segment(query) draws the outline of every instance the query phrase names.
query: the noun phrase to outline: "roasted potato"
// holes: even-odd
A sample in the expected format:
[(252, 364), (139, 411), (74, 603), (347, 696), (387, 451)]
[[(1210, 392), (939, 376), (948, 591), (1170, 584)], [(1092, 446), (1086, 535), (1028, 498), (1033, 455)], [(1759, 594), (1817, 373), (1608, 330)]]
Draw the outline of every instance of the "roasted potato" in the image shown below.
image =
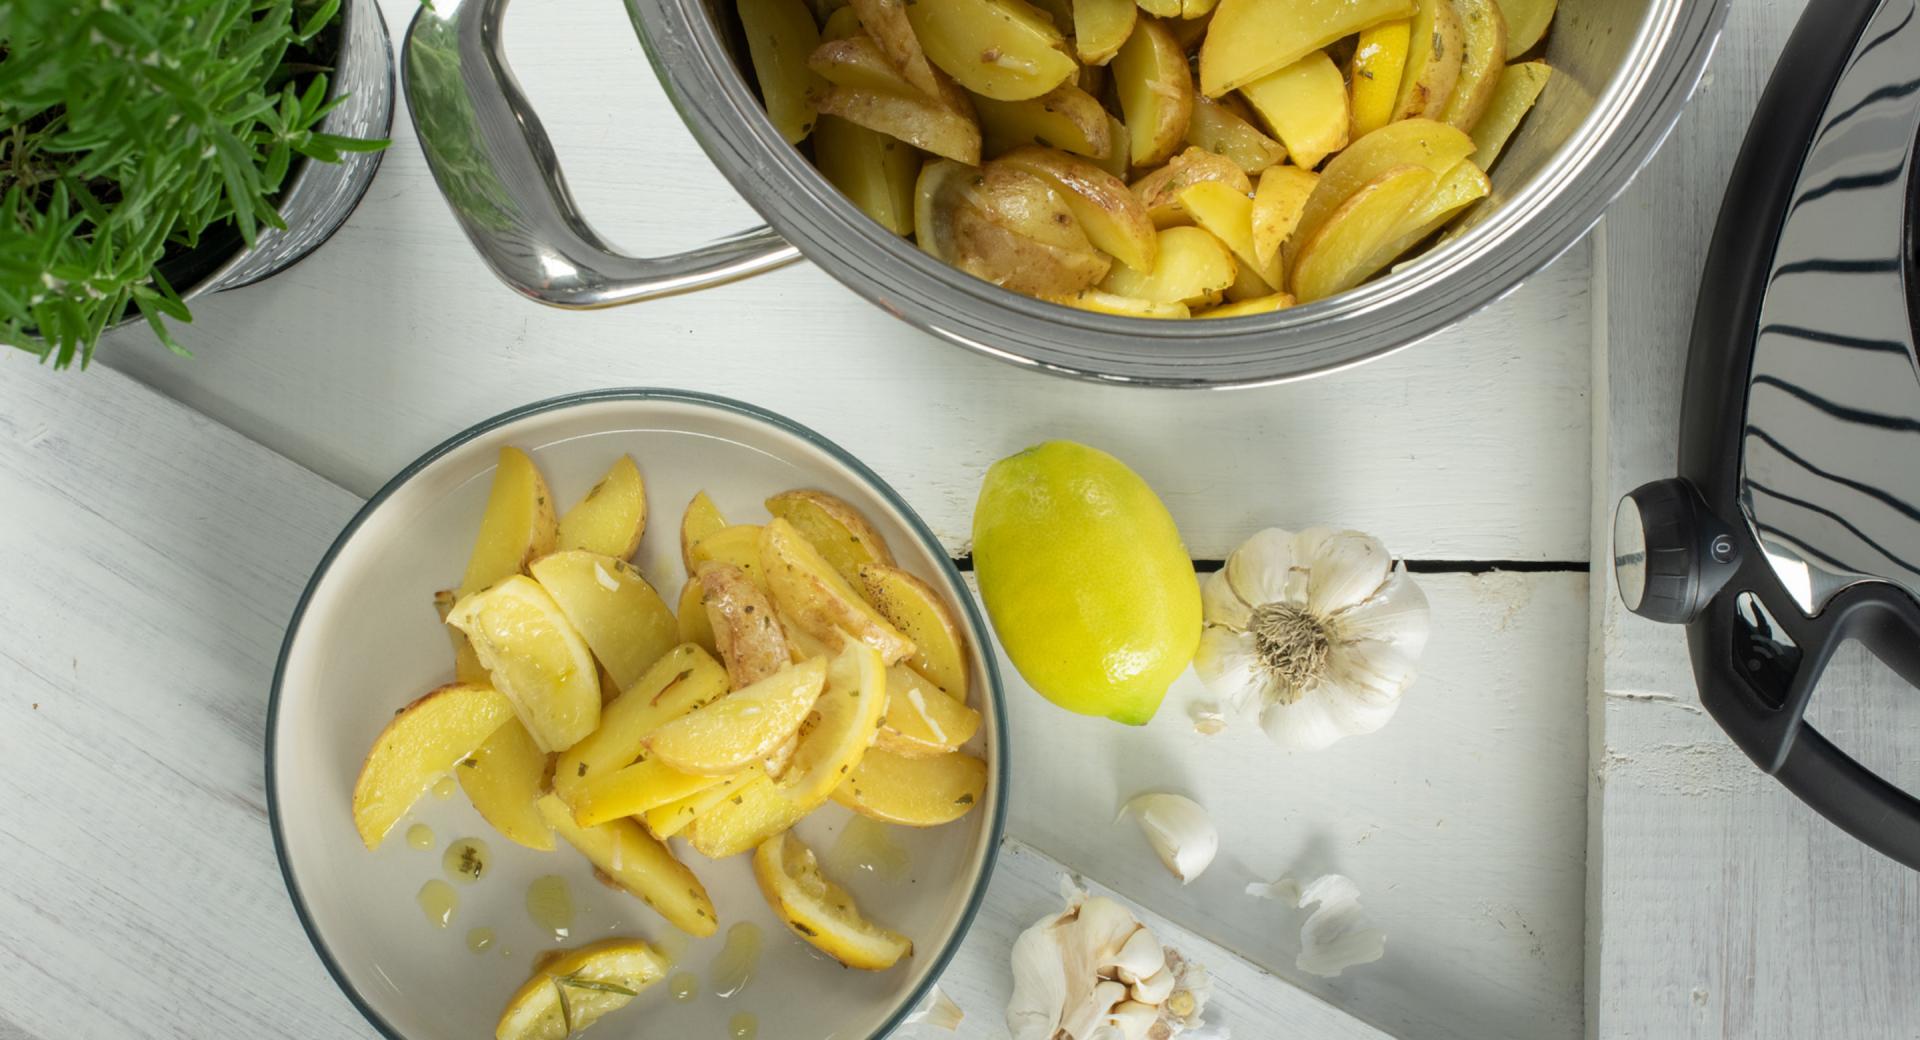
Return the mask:
[(929, 60), (970, 92), (996, 100), (1011, 101), (1037, 97), (1072, 79), (1078, 67), (1067, 51), (1063, 36), (1046, 14), (1022, 0), (917, 0), (907, 6), (908, 19)]
[(1295, 298), (1289, 293), (1281, 292), (1270, 295), (1256, 297), (1203, 309), (1192, 316), (1201, 319), (1218, 319), (1242, 317), (1268, 313), (1295, 306)]
[[(981, 97), (974, 102), (984, 138), (984, 153), (991, 157), (1028, 144), (1058, 149), (1095, 159), (1104, 158), (1116, 145), (1107, 111), (1094, 96), (1069, 82), (1039, 97), (1020, 101), (998, 101)], [(1125, 148), (1125, 138), (1118, 139), (1118, 146)]]
[(698, 574), (703, 591), (703, 603), (721, 659), (727, 669), (730, 687), (737, 689), (748, 686), (789, 665), (786, 636), (770, 600), (739, 566), (717, 561), (701, 564)]
[(1235, 284), (1241, 287), (1239, 292), (1228, 292), (1233, 298), (1266, 296), (1278, 291), (1283, 286), (1283, 270), (1278, 256), (1270, 256), (1264, 261), (1259, 258), (1253, 236), (1253, 201), (1246, 195), (1218, 182), (1204, 182), (1187, 187), (1180, 194), (1181, 205), (1193, 218), (1198, 227), (1210, 233), (1230, 250), (1238, 261), (1239, 269)]
[(1098, 289), (1086, 289), (1070, 295), (1044, 298), (1061, 305), (1097, 313), (1158, 320), (1181, 319), (1190, 317), (1190, 309), (1183, 303), (1163, 303), (1118, 295)]
[(815, 112), (807, 100), (815, 85), (808, 67), (808, 57), (820, 43), (818, 28), (804, 0), (736, 0), (738, 14), (748, 45), (751, 62), (770, 121), (791, 145), (806, 139), (815, 122)]
[(1190, 147), (1170, 162), (1132, 184), (1130, 189), (1141, 201), (1155, 226), (1162, 229), (1193, 222), (1178, 201), (1180, 192), (1190, 185), (1207, 181), (1218, 181), (1244, 194), (1253, 192), (1253, 184), (1240, 167), (1228, 159), (1197, 147)]
[(557, 536), (557, 522), (551, 493), (533, 460), (518, 448), (504, 447), (500, 450), (486, 508), (464, 575), (456, 591), (456, 599), (485, 588), (513, 574), (521, 573), (529, 561), (554, 550)]
[(1473, 141), (1462, 132), (1431, 119), (1414, 119), (1391, 123), (1354, 142), (1328, 162), (1304, 208), (1294, 235), (1300, 243), (1313, 235), (1328, 216), (1358, 190), (1393, 167), (1406, 164), (1420, 165), (1439, 175), (1473, 152)]
[(1315, 173), (1292, 166), (1276, 166), (1263, 173), (1254, 196), (1252, 212), (1253, 245), (1257, 262), (1263, 266), (1276, 260), (1300, 221), (1307, 201), (1320, 179)]
[(715, 533), (728, 525), (724, 517), (704, 491), (699, 491), (690, 501), (683, 514), (679, 535), (679, 541), (683, 565), (687, 574), (691, 576), (696, 566), (692, 554), (693, 547), (708, 535)]
[(1464, 29), (1451, 0), (1417, 0), (1418, 7), (1412, 21), (1408, 56), (1395, 104), (1395, 119), (1423, 117), (1437, 118), (1444, 110), (1459, 77), (1464, 49)]
[(1389, 168), (1346, 200), (1302, 244), (1293, 265), (1291, 289), (1298, 300), (1306, 304), (1352, 287), (1386, 264), (1380, 257), (1382, 246), (1393, 240), (1402, 221), (1416, 202), (1433, 189), (1436, 177), (1431, 170), (1414, 164)]
[(676, 621), (672, 611), (633, 565), (624, 560), (582, 550), (555, 552), (530, 564), (531, 575), (552, 598), (621, 691), (639, 680), (655, 661), (679, 642)]
[(932, 164), (923, 170), (916, 211), (916, 222), (925, 217), (931, 229), (920, 236), (923, 247), (976, 277), (1031, 295), (1055, 295), (1072, 293), (1096, 283), (1112, 265), (1108, 258), (1093, 247), (1063, 198), (1039, 177), (997, 161), (980, 170), (943, 171)]
[(832, 115), (905, 142), (926, 151), (971, 164), (980, 161), (980, 132), (969, 102), (940, 77), (934, 78), (941, 91), (933, 95), (919, 91), (894, 67), (873, 38), (864, 35), (823, 42), (809, 58), (809, 67), (829, 86), (815, 95), (813, 105), (821, 115)]
[(1089, 66), (1103, 66), (1112, 58), (1133, 32), (1139, 13), (1139, 6), (1132, 0), (1074, 0), (1072, 6), (1074, 45), (1078, 59)]
[(1187, 143), (1230, 160), (1250, 177), (1286, 160), (1288, 151), (1280, 143), (1269, 137), (1227, 105), (1197, 94), (1188, 130)]
[(1159, 232), (1156, 262), (1151, 271), (1143, 273), (1124, 266), (1116, 266), (1099, 287), (1106, 292), (1161, 303), (1183, 303), (1191, 306), (1215, 303), (1236, 278), (1236, 263), (1230, 250), (1210, 233), (1196, 227), (1168, 227)]
[(939, 97), (944, 92), (940, 79), (924, 51), (907, 14), (910, 3), (905, 0), (852, 0), (850, 6), (858, 21), (889, 61), (912, 87), (924, 95)]
[(927, 583), (905, 570), (882, 564), (871, 564), (861, 569), (861, 590), (880, 615), (914, 642), (915, 650), (906, 660), (906, 665), (928, 678), (947, 694), (965, 703), (969, 692), (969, 669), (966, 639), (957, 619), (943, 597)]
[(1131, 36), (1115, 55), (1110, 65), (1124, 123), (1128, 129), (1131, 162), (1137, 167), (1161, 163), (1173, 155), (1185, 140), (1193, 108), (1193, 85), (1185, 53), (1165, 27), (1158, 21), (1146, 19), (1138, 21)]
[(1552, 74), (1551, 68), (1543, 62), (1527, 62), (1507, 66), (1501, 74), (1488, 107), (1471, 131), (1474, 162), (1483, 170), (1489, 169), (1522, 119), (1537, 99)]
[(1350, 120), (1346, 84), (1336, 64), (1323, 52), (1312, 52), (1293, 64), (1243, 86), (1240, 91), (1262, 120), (1284, 144), (1292, 162), (1301, 169), (1313, 169), (1328, 155), (1346, 146)]
[(790, 522), (776, 516), (764, 529), (761, 545), (769, 583), (778, 606), (797, 626), (834, 649), (850, 638), (865, 643), (880, 652), (887, 665), (909, 657), (916, 650), (911, 640), (885, 619), (848, 584)]
[(1492, 0), (1450, 0), (1463, 29), (1463, 49), (1461, 66), (1453, 91), (1439, 117), (1441, 121), (1469, 133), (1485, 112), (1498, 85), (1506, 60), (1506, 28), (1499, 6)]
[(555, 795), (543, 797), (539, 807), (547, 823), (619, 887), (637, 897), (679, 929), (699, 938), (713, 934), (717, 929), (716, 911), (699, 877), (675, 858), (667, 846), (645, 832), (635, 821), (620, 818), (597, 827), (583, 828), (574, 823), (570, 809)]
[(1544, 36), (1555, 14), (1557, 0), (1499, 0), (1507, 35), (1507, 49), (1509, 54), (1520, 55), (1530, 51)]
[(821, 116), (813, 131), (813, 157), (820, 172), (866, 214), (895, 235), (910, 236), (913, 231), (913, 189), (922, 162), (919, 151), (903, 141), (833, 116)]
[(1289, 65), (1335, 41), (1379, 23), (1414, 15), (1414, 0), (1221, 0), (1216, 9), (1200, 52), (1199, 71), (1201, 92), (1215, 98)]
[(1413, 205), (1392, 234), (1364, 264), (1371, 271), (1380, 271), (1450, 221), (1469, 205), (1489, 194), (1491, 186), (1485, 174), (1472, 161), (1462, 161), (1439, 177), (1432, 191)]
[(1040, 177), (1064, 199), (1091, 244), (1138, 271), (1151, 270), (1157, 248), (1155, 229), (1143, 203), (1123, 181), (1085, 160), (1048, 148), (1028, 147), (1010, 152), (996, 161)]
[(644, 483), (634, 462), (629, 456), (622, 455), (584, 497), (558, 519), (555, 547), (560, 550), (582, 549), (624, 560), (631, 557), (640, 544), (647, 518), (647, 504)]
[(664, 725), (726, 694), (730, 688), (726, 671), (706, 650), (694, 644), (682, 644), (661, 657), (642, 679), (604, 707), (599, 728), (557, 758), (552, 785), (565, 799), (582, 782), (595, 779), (634, 762), (644, 751), (644, 740)]

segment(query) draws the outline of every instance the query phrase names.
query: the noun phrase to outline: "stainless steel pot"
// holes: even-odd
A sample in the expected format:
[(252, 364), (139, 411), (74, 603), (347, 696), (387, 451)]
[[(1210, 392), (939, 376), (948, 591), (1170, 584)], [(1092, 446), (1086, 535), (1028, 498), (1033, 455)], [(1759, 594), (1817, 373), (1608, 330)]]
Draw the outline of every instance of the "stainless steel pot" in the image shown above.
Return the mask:
[(1655, 150), (1699, 79), (1725, 14), (1727, 0), (1562, 0), (1545, 52), (1557, 75), (1493, 171), (1494, 193), (1466, 232), (1385, 277), (1325, 301), (1265, 315), (1223, 321), (1159, 322), (1087, 313), (1016, 295), (940, 263), (866, 218), (774, 131), (750, 86), (732, 5), (724, 0), (626, 0), (631, 19), (673, 103), (717, 167), (769, 223), (680, 255), (643, 259), (619, 254), (596, 234), (574, 206), (546, 134), (505, 62), (501, 26), (508, 0), (439, 0), (420, 10), (408, 32), (403, 67), (405, 89), (428, 161), (463, 228), (497, 275), (525, 296), (563, 308), (605, 307), (710, 286), (783, 265), (802, 254), (883, 309), (953, 343), (1018, 364), (1089, 379), (1165, 386), (1220, 387), (1280, 382), (1339, 369), (1416, 342), (1496, 300), (1581, 238)]

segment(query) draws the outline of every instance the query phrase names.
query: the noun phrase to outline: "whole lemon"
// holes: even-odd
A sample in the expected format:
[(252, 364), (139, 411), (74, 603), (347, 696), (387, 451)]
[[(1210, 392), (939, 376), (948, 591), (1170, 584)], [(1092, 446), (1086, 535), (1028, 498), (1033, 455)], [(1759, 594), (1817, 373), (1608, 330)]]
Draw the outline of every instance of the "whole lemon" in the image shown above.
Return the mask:
[(1170, 685), (1192, 661), (1202, 629), (1201, 593), (1189, 555), (1165, 506), (1142, 478), (1113, 456), (1079, 443), (1052, 440), (998, 461), (987, 472), (973, 518), (973, 559), (980, 590), (995, 629), (1012, 663), (1031, 686), (1056, 704), (1071, 711), (1140, 726), (1152, 718)]

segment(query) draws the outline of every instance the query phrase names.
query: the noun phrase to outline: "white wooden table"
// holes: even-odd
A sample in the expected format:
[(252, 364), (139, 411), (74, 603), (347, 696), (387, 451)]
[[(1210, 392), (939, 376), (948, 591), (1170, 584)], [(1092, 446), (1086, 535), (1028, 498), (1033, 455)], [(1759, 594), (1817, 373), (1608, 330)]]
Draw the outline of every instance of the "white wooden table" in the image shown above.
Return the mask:
[[(322, 251), (266, 284), (196, 304), (192, 363), (171, 359), (138, 332), (115, 336), (90, 374), (52, 374), (10, 356), (0, 374), (0, 800), (0, 1039), (372, 1037), (306, 947), (274, 866), (260, 787), (266, 690), (285, 621), (314, 563), (360, 500), (419, 452), (480, 418), (539, 397), (605, 385), (678, 385), (747, 399), (817, 428), (873, 465), (961, 555), (978, 481), (990, 461), (1046, 436), (1087, 440), (1126, 458), (1164, 494), (1197, 558), (1215, 562), (1256, 527), (1334, 522), (1375, 532), (1420, 570), (1436, 616), (1422, 677), (1390, 728), (1313, 755), (1281, 755), (1252, 732), (1201, 738), (1185, 718), (1198, 683), (1183, 679), (1154, 723), (1138, 731), (1058, 712), (1008, 674), (1012, 720), (1016, 761), (1010, 834), (1249, 962), (1246, 978), (1278, 1005), (1304, 990), (1396, 1036), (1451, 1038), (1812, 1034), (1813, 1015), (1865, 1000), (1873, 1027), (1915, 1021), (1919, 997), (1886, 986), (1916, 976), (1914, 878), (1850, 845), (1742, 765), (1711, 723), (1675, 707), (1618, 699), (1615, 661), (1642, 661), (1587, 572), (1593, 519), (1620, 485), (1660, 472), (1672, 404), (1610, 404), (1593, 391), (1678, 360), (1678, 339), (1650, 340), (1656, 361), (1596, 349), (1597, 333), (1644, 308), (1679, 323), (1698, 264), (1693, 242), (1710, 222), (1719, 186), (1680, 171), (1672, 147), (1630, 198), (1600, 260), (1584, 243), (1496, 307), (1427, 344), (1327, 380), (1230, 395), (1156, 392), (1066, 383), (977, 358), (911, 331), (804, 264), (712, 292), (591, 314), (548, 311), (514, 297), (482, 268), (438, 197), (403, 118), (381, 174), (349, 225)], [(616, 4), (520, 0), (509, 19), (510, 51), (590, 217), (616, 241), (658, 252), (753, 222), (671, 114)], [(1246, 882), (1331, 871), (1352, 875), (1388, 934), (1387, 957), (1328, 981), (1297, 973), (1298, 917), (1240, 894)], [(1215, 811), (1224, 850), (1210, 873), (1183, 889), (1112, 812), (1128, 795), (1152, 788), (1185, 791)], [(1713, 154), (1729, 156), (1790, 11), (1741, 11), (1715, 70)], [(1615, 741), (1668, 741), (1666, 711), (1721, 769), (1673, 796), (1674, 766), (1631, 770)], [(1751, 810), (1834, 858), (1831, 866), (1792, 856), (1751, 877), (1740, 864), (1771, 832), (1729, 843)], [(1743, 942), (1748, 974), (1724, 958), (1696, 980), (1656, 921), (1680, 921), (1702, 958)], [(1688, 698), (1684, 661), (1667, 652), (1630, 688)], [(1033, 915), (1030, 892), (990, 913), (978, 943)], [(1776, 920), (1759, 884), (1797, 886), (1806, 915)], [(997, 1036), (1000, 1007), (971, 1005), (963, 1036)], [(1683, 808), (1716, 821), (1698, 841), (1674, 821)], [(1605, 652), (1589, 674), (1589, 616)], [(1845, 968), (1853, 955), (1872, 959), (1864, 981)], [(412, 0), (388, 3), (397, 35)]]

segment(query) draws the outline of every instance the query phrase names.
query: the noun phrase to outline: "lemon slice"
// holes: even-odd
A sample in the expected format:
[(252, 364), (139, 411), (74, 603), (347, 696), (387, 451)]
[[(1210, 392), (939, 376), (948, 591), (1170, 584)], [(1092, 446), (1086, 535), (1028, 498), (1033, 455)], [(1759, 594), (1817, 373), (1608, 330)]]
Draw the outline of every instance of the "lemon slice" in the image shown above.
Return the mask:
[(563, 954), (541, 965), (509, 1001), (496, 1026), (496, 1040), (564, 1040), (609, 1013), (625, 1006), (645, 987), (659, 980), (666, 973), (667, 963), (651, 946), (640, 940), (613, 938)]
[(878, 652), (863, 643), (849, 642), (829, 666), (824, 690), (816, 702), (815, 720), (801, 737), (792, 762), (779, 784), (781, 793), (805, 813), (823, 804), (872, 744), (888, 700), (885, 663)]
[(814, 853), (790, 832), (769, 839), (760, 845), (754, 855), (754, 873), (765, 898), (780, 918), (803, 939), (846, 966), (871, 971), (886, 970), (913, 951), (910, 939), (865, 920), (846, 890), (822, 876)]
[(495, 688), (512, 700), (517, 714), (542, 751), (565, 751), (599, 726), (601, 701), (598, 672), (590, 650), (550, 594), (530, 577), (515, 575), (458, 601), (446, 622), (466, 633), (480, 662), (487, 668)]
[(703, 706), (661, 727), (644, 742), (652, 757), (684, 773), (724, 777), (740, 771), (770, 754), (799, 729), (820, 693), (826, 677), (827, 661), (822, 658), (784, 668), (772, 675)]

